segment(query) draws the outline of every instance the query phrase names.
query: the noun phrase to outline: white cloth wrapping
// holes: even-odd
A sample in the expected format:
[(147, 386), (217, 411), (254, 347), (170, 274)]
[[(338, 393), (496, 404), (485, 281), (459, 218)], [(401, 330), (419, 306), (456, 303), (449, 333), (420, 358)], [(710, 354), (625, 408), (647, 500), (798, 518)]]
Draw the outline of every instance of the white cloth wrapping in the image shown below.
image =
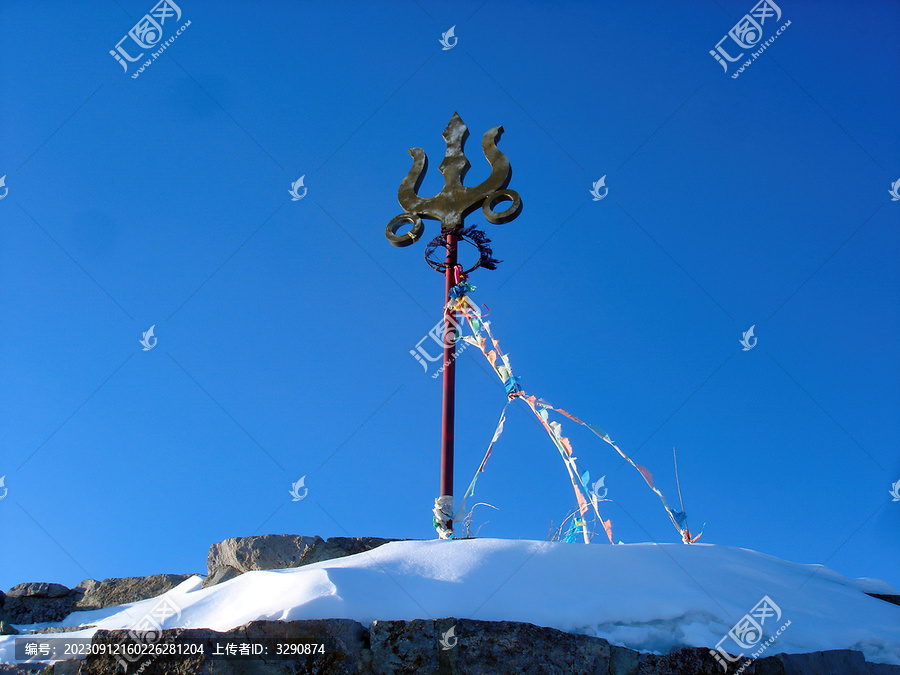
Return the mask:
[(435, 527), (441, 539), (448, 539), (453, 537), (452, 522), (453, 524), (453, 511), (454, 499), (452, 495), (444, 495), (436, 498), (433, 511)]

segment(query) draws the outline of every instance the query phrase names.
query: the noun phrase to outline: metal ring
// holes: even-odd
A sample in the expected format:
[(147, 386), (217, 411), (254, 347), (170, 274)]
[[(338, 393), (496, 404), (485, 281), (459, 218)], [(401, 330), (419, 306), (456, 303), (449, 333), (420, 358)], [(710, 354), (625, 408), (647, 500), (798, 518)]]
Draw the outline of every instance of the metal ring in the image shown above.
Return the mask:
[[(424, 231), (424, 226), (420, 217), (408, 213), (404, 213), (392, 219), (387, 225), (385, 231), (385, 235), (390, 242), (395, 246), (400, 247), (405, 247), (414, 243), (420, 239)], [(404, 234), (398, 235), (397, 230), (405, 224), (412, 224), (411, 228)]]
[[(482, 208), (485, 218), (490, 222), (494, 224), (501, 224), (509, 222), (517, 217), (522, 208), (521, 198), (516, 191), (509, 189), (500, 189), (487, 196), (484, 200)], [(512, 202), (508, 209), (496, 213), (493, 209), (499, 202), (508, 199)]]
[[(474, 226), (453, 232), (459, 237), (459, 242), (467, 242), (479, 250), (479, 258), (473, 267), (462, 272), (467, 275), (479, 267), (494, 270), (501, 261), (494, 259), (489, 240), (484, 232)], [(446, 238), (448, 233), (443, 233), (430, 241), (426, 247), (425, 256), (427, 264), (440, 273), (446, 273), (447, 262), (431, 258), (438, 247), (448, 248)]]

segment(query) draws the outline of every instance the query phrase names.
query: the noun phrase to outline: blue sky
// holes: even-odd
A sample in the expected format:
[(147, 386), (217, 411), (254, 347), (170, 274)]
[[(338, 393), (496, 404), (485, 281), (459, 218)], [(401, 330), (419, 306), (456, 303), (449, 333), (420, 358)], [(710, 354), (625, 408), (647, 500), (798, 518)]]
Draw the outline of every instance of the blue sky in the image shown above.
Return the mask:
[[(509, 225), (489, 225), (477, 211), (466, 224), (483, 224), (502, 265), (472, 274), (473, 300), (490, 306), (492, 327), (527, 390), (606, 430), (674, 502), (673, 445), (691, 529), (707, 523), (702, 542), (745, 547), (797, 562), (825, 564), (845, 575), (883, 578), (899, 586), (900, 506), (888, 493), (900, 476), (897, 440), (900, 208), (887, 192), (900, 176), (898, 2), (779, 2), (782, 17), (765, 21), (763, 40), (790, 24), (737, 79), (708, 53), (754, 5), (742, 0), (666, 3), (289, 3), (179, 2), (181, 18), (166, 20), (163, 39), (191, 23), (136, 79), (108, 54), (154, 3), (122, 0), (81, 4), (6, 2), (1, 13), (0, 165), (9, 192), (0, 202), (0, 469), (8, 493), (0, 502), (0, 588), (39, 579), (73, 585), (85, 578), (205, 571), (206, 547), (227, 537), (266, 533), (432, 538), (431, 509), (438, 487), (441, 388), (408, 353), (440, 317), (444, 282), (421, 258), (438, 224), (427, 220), (425, 240), (399, 250), (385, 240), (384, 225), (400, 212), (396, 192), (411, 163), (406, 148), (423, 147), (432, 161), (420, 194), (439, 192), (444, 127), (455, 110), (470, 128), (468, 185), (487, 177), (480, 136), (498, 124), (524, 211)], [(478, 485), (474, 518), (482, 536), (544, 540), (575, 503), (558, 453), (524, 407), (517, 403)], [(638, 474), (600, 440), (563, 418), (581, 469), (605, 478), (615, 540), (677, 542), (679, 536)], [(480, 461), (506, 399), (502, 387), (475, 349), (458, 359), (456, 494), (461, 495)], [(593, 202), (590, 184), (605, 175), (609, 194)], [(302, 475), (310, 492), (295, 503), (288, 490)], [(152, 324), (159, 344), (144, 352), (138, 340)], [(294, 202), (287, 191), (302, 174), (308, 194)], [(759, 343), (744, 352), (738, 340), (752, 324)], [(438, 40), (453, 25), (459, 43), (445, 51)]]

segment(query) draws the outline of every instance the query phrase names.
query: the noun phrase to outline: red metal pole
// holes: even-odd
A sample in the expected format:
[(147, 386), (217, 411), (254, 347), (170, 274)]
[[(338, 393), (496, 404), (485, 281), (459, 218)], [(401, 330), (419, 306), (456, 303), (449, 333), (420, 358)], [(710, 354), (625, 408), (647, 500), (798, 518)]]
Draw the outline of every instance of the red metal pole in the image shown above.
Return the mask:
[[(441, 463), (440, 496), (453, 495), (454, 431), (455, 405), (455, 388), (456, 314), (444, 310), (444, 361), (443, 384)], [(446, 235), (447, 245), (447, 265), (445, 273), (445, 309), (450, 300), (449, 290), (455, 285), (455, 270), (457, 263), (457, 249), (458, 235), (452, 232)], [(450, 527), (452, 531), (452, 521)]]

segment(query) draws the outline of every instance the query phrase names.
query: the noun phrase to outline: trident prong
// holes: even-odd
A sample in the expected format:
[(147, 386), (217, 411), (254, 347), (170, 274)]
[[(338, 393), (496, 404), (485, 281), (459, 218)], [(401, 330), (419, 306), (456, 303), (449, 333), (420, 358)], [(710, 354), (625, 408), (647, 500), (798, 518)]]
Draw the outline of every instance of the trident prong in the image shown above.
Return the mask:
[[(447, 148), (439, 170), (444, 177), (444, 188), (436, 195), (427, 199), (419, 196), (418, 192), (427, 170), (427, 155), (421, 147), (408, 150), (413, 159), (412, 167), (398, 189), (398, 199), (405, 212), (391, 220), (386, 229), (386, 237), (396, 246), (407, 246), (418, 240), (424, 231), (420, 218), (439, 220), (443, 234), (460, 229), (466, 216), (481, 207), (487, 220), (495, 224), (507, 223), (519, 215), (522, 204), (518, 193), (507, 188), (512, 172), (508, 158), (495, 145), (503, 133), (503, 126), (493, 127), (484, 134), (482, 144), (484, 154), (491, 166), (491, 175), (478, 186), (466, 187), (462, 182), (471, 165), (465, 155), (464, 146), (469, 134), (468, 129), (458, 114), (454, 113), (443, 133)], [(511, 201), (510, 207), (497, 213), (492, 209), (501, 201)], [(398, 236), (396, 231), (405, 224), (411, 225), (411, 230)]]

